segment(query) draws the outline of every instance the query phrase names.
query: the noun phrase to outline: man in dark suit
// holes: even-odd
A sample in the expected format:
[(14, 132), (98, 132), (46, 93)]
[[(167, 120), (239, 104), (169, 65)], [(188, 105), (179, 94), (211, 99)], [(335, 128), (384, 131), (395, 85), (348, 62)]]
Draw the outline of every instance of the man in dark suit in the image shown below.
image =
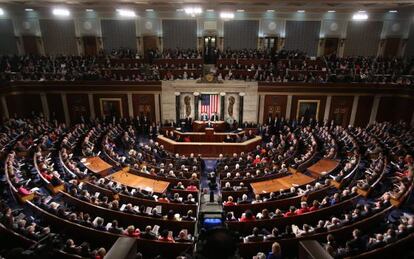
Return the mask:
[(191, 131), (192, 123), (192, 118), (189, 116), (185, 118), (185, 130), (190, 131)]
[(213, 113), (211, 117), (211, 121), (218, 121), (219, 119), (218, 115), (216, 114), (218, 113)]
[(201, 116), (201, 120), (203, 121), (207, 121), (208, 119), (208, 115), (206, 113), (202, 113)]
[(118, 227), (118, 222), (117, 220), (113, 220), (112, 223), (111, 227), (108, 230), (109, 232), (117, 234), (121, 234), (125, 231), (122, 228)]
[(355, 252), (357, 253), (365, 250), (366, 248), (366, 241), (365, 241), (362, 239), (360, 230), (356, 229), (355, 229), (352, 234), (353, 234), (353, 239), (347, 242), (349, 243), (348, 245), (351, 251), (351, 252)]
[(271, 115), (270, 112), (268, 116), (267, 123), (268, 125), (272, 125), (273, 123), (272, 113)]
[(144, 239), (154, 240), (158, 238), (156, 236), (152, 231), (152, 230), (151, 226), (146, 226), (144, 234), (143, 232), (140, 237)]

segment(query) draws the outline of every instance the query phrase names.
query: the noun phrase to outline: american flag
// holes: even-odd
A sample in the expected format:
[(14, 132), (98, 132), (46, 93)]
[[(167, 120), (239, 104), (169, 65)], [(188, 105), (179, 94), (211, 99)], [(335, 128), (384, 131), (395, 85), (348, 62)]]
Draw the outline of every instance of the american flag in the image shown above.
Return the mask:
[(207, 113), (209, 118), (211, 117), (212, 113), (216, 113), (218, 112), (219, 100), (219, 96), (216, 94), (211, 94), (213, 95), (207, 94), (202, 94), (201, 97), (201, 113)]

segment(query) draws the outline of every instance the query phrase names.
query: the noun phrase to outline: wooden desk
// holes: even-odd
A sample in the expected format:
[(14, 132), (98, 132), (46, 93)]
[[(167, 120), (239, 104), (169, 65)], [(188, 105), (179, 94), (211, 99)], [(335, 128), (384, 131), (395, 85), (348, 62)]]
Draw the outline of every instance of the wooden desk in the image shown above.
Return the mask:
[(244, 136), (245, 132), (241, 131), (237, 133), (230, 132), (226, 133), (220, 132), (215, 132), (213, 128), (208, 128), (203, 132), (183, 132), (175, 130), (174, 129), (174, 134), (175, 136), (179, 136), (182, 138), (188, 137), (190, 138), (192, 142), (223, 142), (225, 139), (228, 134), (232, 139), (236, 140), (238, 135), (241, 139)]
[(261, 143), (262, 139), (259, 135), (255, 137), (242, 143), (227, 143), (215, 142), (211, 143), (201, 142), (177, 142), (163, 136), (158, 136), (157, 141), (167, 150), (173, 153), (177, 153), (181, 154), (188, 155), (192, 153), (196, 154), (200, 154), (206, 157), (217, 157), (221, 154), (226, 155), (232, 155), (233, 153), (248, 152), (252, 150)]
[[(193, 131), (196, 132), (204, 132), (207, 126), (208, 121), (204, 121), (196, 120), (198, 121), (193, 121)], [(225, 131), (226, 127), (226, 123), (223, 121), (211, 121), (211, 128), (212, 128), (217, 132), (221, 132)]]
[(99, 157), (86, 157), (88, 158), (83, 158), (81, 161), (87, 169), (93, 172), (94, 173), (99, 174), (103, 177), (107, 175), (112, 167), (112, 166), (103, 160)]
[(168, 187), (170, 183), (166, 181), (161, 181), (139, 176), (129, 173), (129, 168), (124, 168), (124, 169), (113, 174), (109, 176), (106, 177), (111, 180), (133, 188), (140, 188), (147, 191), (152, 191), (156, 193), (165, 193), (165, 192)]
[(290, 188), (295, 185), (299, 185), (300, 186), (308, 184), (316, 180), (313, 178), (300, 173), (293, 173), (291, 175), (279, 178), (258, 182), (252, 183), (250, 184), (255, 194), (258, 195), (266, 193), (274, 192), (278, 192), (281, 190), (286, 190)]
[(326, 175), (327, 174), (331, 173), (339, 164), (339, 162), (335, 160), (329, 159), (321, 159), (316, 163), (308, 168), (307, 171), (312, 174), (315, 178), (319, 178)]

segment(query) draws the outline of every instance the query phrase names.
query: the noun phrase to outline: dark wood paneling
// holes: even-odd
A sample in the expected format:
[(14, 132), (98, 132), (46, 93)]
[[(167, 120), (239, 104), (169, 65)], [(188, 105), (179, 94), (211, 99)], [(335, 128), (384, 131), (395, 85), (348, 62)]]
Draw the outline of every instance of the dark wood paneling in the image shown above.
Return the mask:
[(34, 91), (43, 92), (63, 92), (67, 91), (86, 92), (84, 93), (97, 91), (113, 93), (123, 91), (121, 92), (138, 91), (161, 91), (161, 82), (159, 81), (142, 82), (126, 81), (105, 81), (60, 81), (28, 82), (24, 81), (6, 82), (0, 88), (0, 93)]
[(81, 117), (82, 115), (85, 119), (89, 119), (90, 115), (89, 104), (88, 95), (86, 94), (67, 94), (67, 100), (69, 112), (71, 123), (75, 123), (80, 122)]
[(82, 38), (84, 50), (84, 55), (87, 56), (93, 56), (97, 55), (98, 51), (97, 50), (97, 37), (93, 36), (84, 36)]
[(358, 101), (358, 105), (354, 124), (356, 126), (366, 126), (369, 121), (373, 103), (374, 97), (372, 96), (360, 96)]
[(272, 118), (279, 117), (277, 118), (285, 117), (286, 113), (287, 97), (286, 95), (266, 95), (265, 98), (264, 105), (264, 109), (263, 120), (265, 123), (268, 119), (270, 114), (271, 114)]
[(158, 37), (156, 36), (144, 36), (143, 39), (143, 47), (146, 61), (147, 60), (149, 59), (149, 50), (156, 50), (157, 48), (157, 43)]
[(383, 57), (393, 57), (397, 56), (400, 44), (401, 39), (399, 38), (389, 38), (385, 40), (385, 45)]
[(338, 54), (337, 53), (337, 52), (339, 40), (338, 38), (327, 38), (325, 39), (324, 50), (324, 55)]
[(300, 100), (318, 100), (319, 102), (319, 106), (318, 119), (319, 121), (323, 121), (324, 114), (326, 102), (326, 96), (293, 96), (292, 99), (291, 115), (290, 117), (291, 119), (296, 118), (297, 114), (298, 102)]
[(150, 121), (155, 121), (155, 104), (154, 95), (152, 94), (133, 94), (132, 96), (133, 102), (134, 116), (147, 114), (146, 115), (150, 118)]
[(123, 117), (127, 117), (129, 116), (128, 109), (128, 104), (127, 95), (123, 94), (119, 94), (113, 93), (115, 94), (95, 94), (93, 95), (94, 99), (94, 107), (96, 116), (102, 117), (101, 104), (101, 99), (108, 98), (112, 98), (119, 99), (121, 100), (122, 114)]
[(10, 118), (11, 117), (28, 117), (32, 116), (33, 113), (38, 114), (43, 113), (43, 111), (40, 96), (39, 94), (23, 94), (19, 95), (10, 95), (6, 96), (6, 100)]
[(3, 120), (4, 117), (5, 119), (4, 111), (2, 103), (0, 103), (0, 124)]
[(413, 111), (414, 104), (414, 100), (412, 99), (397, 97), (381, 97), (381, 98), (377, 114), (376, 121), (380, 122), (385, 121), (397, 122), (401, 120), (408, 122), (410, 122)]
[(26, 54), (36, 54), (36, 55), (40, 54), (39, 48), (39, 44), (40, 38), (36, 36), (25, 35), (27, 36), (22, 36), (22, 40), (25, 53)]
[(59, 121), (59, 122), (63, 122), (65, 121), (64, 114), (62, 99), (60, 94), (47, 94), (46, 97), (47, 97), (48, 107), (49, 109), (50, 119), (55, 119)]
[(332, 98), (329, 117), (329, 121), (334, 120), (336, 125), (337, 124), (344, 126), (344, 127), (349, 124), (349, 122), (351, 114), (354, 96), (333, 96)]

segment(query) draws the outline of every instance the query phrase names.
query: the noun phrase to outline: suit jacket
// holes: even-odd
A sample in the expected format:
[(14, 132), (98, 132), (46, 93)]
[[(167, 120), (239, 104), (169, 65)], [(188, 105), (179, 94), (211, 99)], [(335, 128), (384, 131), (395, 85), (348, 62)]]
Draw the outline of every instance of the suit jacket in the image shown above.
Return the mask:
[(207, 121), (208, 119), (208, 115), (206, 114), (202, 115), (201, 116), (201, 120), (203, 121)]
[(219, 120), (218, 115), (212, 115), (211, 117), (211, 121), (218, 121)]

